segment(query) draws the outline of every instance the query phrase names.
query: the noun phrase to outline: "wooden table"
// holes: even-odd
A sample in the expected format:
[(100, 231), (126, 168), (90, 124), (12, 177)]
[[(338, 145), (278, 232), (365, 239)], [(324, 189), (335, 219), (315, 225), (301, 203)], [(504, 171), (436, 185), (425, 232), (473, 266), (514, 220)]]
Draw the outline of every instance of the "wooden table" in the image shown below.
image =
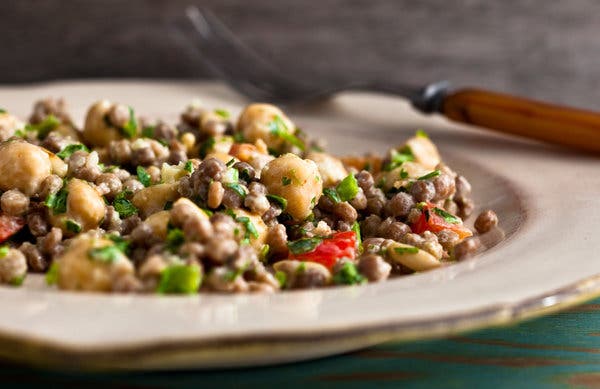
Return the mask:
[(81, 388), (195, 388), (217, 387), (221, 389), (230, 388), (336, 388), (347, 389), (363, 387), (392, 388), (470, 388), (493, 387), (522, 388), (600, 388), (600, 299), (558, 314), (508, 327), (484, 330), (447, 339), (401, 344), (388, 344), (345, 355), (307, 362), (270, 367), (224, 371), (194, 371), (151, 373), (91, 374), (40, 371), (21, 366), (0, 363), (0, 386), (4, 388), (38, 386)]

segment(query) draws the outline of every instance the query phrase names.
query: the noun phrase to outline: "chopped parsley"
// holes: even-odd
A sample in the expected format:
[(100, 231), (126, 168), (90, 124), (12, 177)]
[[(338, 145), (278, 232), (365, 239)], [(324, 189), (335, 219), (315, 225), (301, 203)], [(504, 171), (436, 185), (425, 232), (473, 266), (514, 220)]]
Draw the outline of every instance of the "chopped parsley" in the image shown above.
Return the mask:
[(289, 132), (286, 124), (279, 115), (275, 115), (274, 119), (268, 124), (269, 129), (271, 134), (273, 134), (281, 138), (287, 142), (299, 148), (300, 150), (305, 151), (306, 148), (304, 142), (293, 134)]
[(397, 253), (401, 255), (408, 254), (415, 254), (419, 252), (419, 249), (416, 247), (394, 247), (393, 250)]
[(46, 274), (45, 275), (45, 280), (47, 285), (53, 285), (57, 283), (58, 281), (58, 277), (59, 267), (58, 262), (54, 261), (51, 265)]
[(116, 248), (124, 254), (128, 255), (126, 254), (129, 252), (129, 248), (130, 242), (121, 236), (117, 234), (109, 234), (105, 237), (109, 239), (114, 243)]
[(87, 254), (89, 258), (100, 262), (107, 263), (112, 263), (116, 261), (122, 254), (118, 247), (114, 245), (107, 246), (94, 248), (88, 250)]
[(74, 153), (78, 151), (84, 151), (89, 152), (89, 149), (84, 145), (80, 143), (75, 143), (77, 144), (72, 144), (68, 145), (62, 149), (59, 153), (55, 154), (63, 160), (69, 157)]
[(400, 166), (405, 162), (414, 161), (415, 159), (411, 149), (409, 146), (405, 146), (398, 151), (392, 150), (390, 161), (386, 166), (385, 165), (383, 171), (390, 171)]
[(121, 128), (122, 133), (128, 138), (130, 139), (134, 137), (137, 133), (137, 126), (138, 126), (134, 110), (130, 107), (128, 107), (129, 111), (129, 119), (127, 123)]
[(400, 174), (399, 174), (401, 179), (405, 179), (408, 178), (409, 175), (407, 171), (402, 168), (400, 172)]
[(324, 188), (323, 190), (323, 194), (329, 198), (332, 202), (337, 204), (338, 203), (342, 201), (336, 189), (334, 188)]
[(252, 222), (251, 221), (249, 217), (245, 216), (240, 216), (242, 217), (236, 217), (236, 221), (244, 225), (246, 232), (246, 234), (245, 238), (247, 238), (251, 236), (254, 238), (258, 238), (259, 234), (256, 228)]
[(147, 138), (154, 138), (155, 130), (155, 126), (151, 125), (150, 126), (146, 126), (143, 128), (141, 133), (142, 137)]
[(333, 283), (340, 285), (349, 285), (362, 284), (367, 282), (366, 278), (359, 273), (355, 265), (351, 262), (345, 262), (342, 267), (338, 272), (333, 275)]
[(141, 166), (137, 166), (136, 170), (138, 179), (144, 186), (145, 187), (149, 187), (151, 184), (151, 177), (149, 173)]
[(67, 204), (68, 190), (64, 187), (67, 185), (63, 185), (63, 187), (55, 194), (51, 193), (44, 202), (44, 205), (51, 209), (54, 215), (59, 214), (65, 213), (67, 209)]
[(215, 138), (214, 137), (210, 137), (204, 141), (201, 145), (199, 149), (199, 153), (201, 158), (204, 159), (209, 152), (213, 149), (216, 142)]
[(200, 287), (202, 280), (202, 275), (200, 267), (196, 265), (174, 264), (164, 269), (161, 273), (160, 279), (156, 291), (161, 294), (189, 294), (196, 293)]
[(216, 109), (215, 108), (214, 113), (224, 119), (228, 119), (230, 118), (230, 114), (228, 110), (224, 109)]
[(418, 180), (425, 180), (437, 177), (441, 175), (441, 171), (439, 170), (435, 170), (431, 172), (418, 178)]
[(447, 222), (453, 224), (458, 224), (462, 221), (459, 218), (447, 212), (442, 209), (435, 207), (433, 210), (434, 213), (440, 216)]
[(287, 276), (285, 272), (281, 271), (277, 271), (274, 275), (277, 280), (278, 281), (280, 286), (282, 289), (286, 287), (287, 280)]
[(362, 242), (360, 224), (356, 221), (352, 224), (351, 228), (351, 232), (352, 230), (355, 234), (358, 246), (360, 251), (362, 251)]
[(170, 228), (167, 233), (166, 242), (166, 246), (169, 251), (174, 252), (185, 242), (185, 236), (183, 231), (179, 228)]
[(113, 207), (119, 214), (120, 218), (125, 218), (134, 215), (138, 213), (138, 209), (126, 198), (127, 194), (128, 193), (124, 191), (118, 194), (113, 202)]
[(288, 177), (284, 176), (283, 178), (282, 176), (282, 184), (283, 186), (287, 186), (291, 184), (292, 183), (292, 179)]
[(268, 194), (266, 195), (267, 199), (268, 199), (275, 203), (283, 210), (285, 210), (287, 207), (287, 200), (284, 198), (280, 196), (271, 194)]
[(69, 219), (68, 218), (65, 222), (65, 226), (66, 230), (75, 234), (81, 232), (82, 228), (81, 225), (73, 220)]
[(185, 164), (184, 166), (184, 170), (190, 173), (191, 173), (195, 170), (194, 169), (192, 161), (188, 160)]
[(5, 246), (0, 246), (0, 259), (4, 258), (9, 252), (10, 248), (8, 246), (4, 245)]
[(50, 132), (60, 125), (60, 120), (56, 117), (51, 114), (44, 118), (44, 120), (39, 123), (35, 124), (28, 124), (24, 127), (26, 132), (36, 132), (38, 139), (44, 139), (48, 134)]
[(318, 237), (314, 237), (312, 238), (304, 238), (294, 241), (288, 243), (288, 248), (292, 254), (297, 255), (306, 253), (314, 251), (318, 245), (322, 243), (323, 239)]
[(342, 201), (349, 201), (355, 198), (357, 194), (359, 189), (358, 184), (356, 179), (352, 173), (351, 173), (346, 177), (337, 185), (336, 190), (339, 196)]
[(244, 187), (238, 183), (229, 183), (224, 186), (232, 190), (242, 198), (245, 198), (247, 193)]

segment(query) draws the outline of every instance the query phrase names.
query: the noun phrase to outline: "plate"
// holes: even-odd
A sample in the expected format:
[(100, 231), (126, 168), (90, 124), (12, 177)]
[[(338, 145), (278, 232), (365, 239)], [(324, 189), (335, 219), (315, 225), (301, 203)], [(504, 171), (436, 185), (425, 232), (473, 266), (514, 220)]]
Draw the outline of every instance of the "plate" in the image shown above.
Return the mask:
[[(471, 179), (478, 208), (495, 208), (507, 239), (476, 258), (441, 269), (364, 286), (288, 292), (272, 295), (199, 295), (184, 297), (84, 294), (48, 290), (41, 276), (29, 276), (23, 288), (0, 287), (0, 357), (46, 367), (97, 370), (199, 368), (253, 366), (303, 360), (350, 351), (384, 342), (430, 338), (530, 318), (600, 295), (600, 245), (596, 238), (600, 225), (600, 173), (600, 161), (595, 157), (453, 124), (442, 118), (420, 116), (402, 99), (369, 94), (347, 93), (325, 103), (288, 109), (289, 115), (306, 131), (327, 139), (333, 152), (340, 155), (386, 150), (421, 128), (426, 130), (438, 146), (448, 164)], [(26, 118), (35, 99), (47, 96), (65, 96), (75, 118), (81, 120), (88, 106), (101, 97), (133, 105), (139, 114), (176, 121), (179, 112), (195, 97), (208, 107), (226, 108), (237, 114), (246, 101), (221, 84), (186, 81), (84, 81), (0, 88), (0, 106)]]

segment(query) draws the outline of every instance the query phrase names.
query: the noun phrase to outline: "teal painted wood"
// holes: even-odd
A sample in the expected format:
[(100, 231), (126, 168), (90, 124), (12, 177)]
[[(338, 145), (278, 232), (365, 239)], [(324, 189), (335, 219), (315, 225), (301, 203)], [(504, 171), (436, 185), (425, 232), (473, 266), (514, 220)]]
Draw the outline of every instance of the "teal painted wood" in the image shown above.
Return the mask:
[(485, 330), (449, 339), (398, 344), (388, 344), (354, 353), (315, 361), (263, 368), (204, 372), (187, 371), (183, 372), (119, 374), (83, 374), (37, 371), (21, 366), (0, 364), (0, 384), (2, 388), (41, 384), (79, 388), (121, 387), (126, 388), (204, 388), (208, 387), (231, 388), (273, 387), (298, 388), (340, 388), (347, 389), (367, 387), (392, 388), (462, 388), (497, 387), (520, 388), (600, 388), (600, 299), (562, 313), (508, 327)]

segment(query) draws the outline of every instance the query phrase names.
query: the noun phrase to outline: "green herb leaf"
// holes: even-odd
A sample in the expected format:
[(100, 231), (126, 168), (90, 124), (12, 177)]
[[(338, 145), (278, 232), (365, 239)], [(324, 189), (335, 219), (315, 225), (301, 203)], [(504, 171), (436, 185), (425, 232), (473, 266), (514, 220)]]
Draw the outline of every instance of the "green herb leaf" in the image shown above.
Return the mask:
[(25, 131), (30, 131), (37, 132), (38, 139), (44, 139), (48, 134), (50, 132), (60, 125), (60, 120), (56, 117), (51, 114), (45, 117), (42, 122), (35, 124), (29, 124), (25, 126)]
[(67, 219), (65, 222), (65, 226), (67, 230), (73, 233), (77, 233), (81, 232), (82, 228), (80, 224), (70, 219)]
[(304, 142), (294, 135), (295, 134), (290, 133), (285, 123), (279, 115), (276, 115), (272, 121), (268, 125), (270, 132), (303, 151), (305, 151), (305, 146)]
[(439, 170), (435, 170), (431, 172), (418, 178), (418, 180), (425, 180), (437, 177), (441, 175), (441, 171)]
[(7, 112), (5, 109), (1, 108), (0, 109), (0, 114), (8, 113)]
[(409, 146), (405, 146), (398, 151), (392, 150), (390, 163), (383, 167), (385, 171), (390, 171), (400, 166), (405, 162), (414, 161), (414, 156)]
[(68, 192), (66, 188), (66, 182), (61, 189), (56, 194), (52, 194), (48, 195), (48, 196), (44, 202), (44, 205), (51, 209), (54, 215), (59, 214), (65, 213), (67, 209), (67, 202)]
[(68, 145), (64, 148), (58, 153), (56, 155), (63, 160), (69, 157), (74, 153), (77, 151), (84, 151), (89, 152), (89, 150), (85, 145), (78, 143), (74, 144), (72, 144)]
[(409, 178), (408, 177), (409, 175), (407, 171), (402, 168), (400, 172), (400, 178), (403, 179)]
[(367, 282), (366, 278), (359, 273), (355, 265), (351, 262), (345, 262), (342, 267), (338, 272), (333, 275), (333, 283), (340, 285), (349, 285), (362, 284)]
[(190, 173), (193, 173), (194, 169), (193, 164), (191, 160), (189, 160), (185, 163), (184, 168), (184, 170)]
[(166, 242), (166, 246), (169, 251), (174, 252), (185, 242), (185, 236), (183, 231), (179, 228), (170, 228), (167, 233)]
[(419, 252), (419, 249), (416, 247), (394, 247), (394, 251), (399, 254), (401, 255), (408, 254), (415, 254)]
[(292, 183), (292, 179), (288, 177), (284, 176), (283, 178), (282, 176), (282, 184), (283, 186), (287, 186), (291, 184)]
[(442, 217), (447, 222), (453, 224), (460, 224), (461, 220), (457, 217), (447, 212), (442, 209), (436, 207), (436, 208), (433, 209), (433, 212)]
[(22, 274), (24, 275), (18, 276), (16, 277), (11, 280), (10, 280), (9, 284), (13, 286), (21, 286), (23, 283), (26, 277), (26, 274)]
[(9, 252), (10, 248), (8, 246), (4, 245), (5, 246), (0, 246), (0, 259), (4, 258)]
[(231, 158), (226, 164), (226, 167), (230, 168), (236, 163), (235, 158)]
[(161, 277), (157, 287), (157, 293), (164, 294), (191, 294), (195, 293), (199, 290), (202, 280), (202, 274), (199, 266), (195, 265), (175, 264), (164, 269), (161, 273)]
[(125, 218), (129, 217), (138, 213), (138, 209), (127, 199), (125, 197), (125, 191), (116, 196), (113, 202), (113, 206), (116, 212), (118, 212), (121, 218)]
[(358, 184), (356, 179), (352, 173), (351, 173), (346, 177), (337, 185), (336, 190), (339, 196), (342, 201), (349, 201), (355, 198), (359, 190)]
[(54, 261), (51, 265), (46, 274), (45, 275), (45, 280), (47, 285), (53, 285), (57, 283), (58, 282), (58, 278), (59, 266), (58, 262)]
[(127, 123), (121, 128), (121, 130), (126, 137), (130, 139), (134, 137), (137, 133), (137, 126), (138, 126), (134, 110), (130, 107), (128, 107), (129, 111), (129, 119)]
[(283, 289), (286, 287), (287, 280), (287, 276), (285, 272), (281, 271), (277, 271), (274, 275), (278, 282), (282, 290)]
[(228, 168), (226, 171), (224, 176), (222, 180), (223, 183), (238, 183), (239, 181), (239, 171), (236, 169), (232, 168)]
[(216, 142), (215, 138), (213, 137), (209, 137), (211, 138), (206, 139), (201, 145), (199, 149), (199, 153), (202, 159), (204, 159), (208, 153), (212, 151)]
[(245, 138), (242, 132), (238, 132), (236, 131), (233, 135), (234, 142), (237, 143), (245, 143)]
[(280, 196), (271, 194), (268, 194), (266, 195), (267, 199), (268, 199), (277, 204), (282, 210), (282, 211), (286, 209), (287, 207), (287, 200), (284, 198)]
[(112, 263), (116, 261), (122, 254), (120, 250), (114, 245), (104, 246), (105, 247), (93, 248), (88, 250), (87, 254), (89, 258), (101, 262), (108, 263)]
[(228, 119), (230, 118), (230, 114), (228, 110), (224, 109), (216, 109), (215, 108), (214, 113), (224, 119)]
[(154, 138), (155, 130), (155, 126), (151, 125), (147, 126), (146, 126), (143, 128), (141, 133), (142, 137), (147, 138)]
[(229, 183), (224, 186), (232, 190), (241, 197), (244, 198), (245, 198), (247, 193), (243, 186), (238, 183)]
[(351, 231), (355, 232), (356, 238), (358, 245), (359, 250), (362, 251), (362, 241), (360, 225), (357, 220), (352, 224)]
[(244, 226), (246, 230), (246, 237), (247, 239), (249, 234), (251, 236), (255, 239), (259, 237), (259, 233), (254, 225), (251, 221), (249, 217), (246, 216), (236, 217), (236, 221), (244, 225)]
[(338, 203), (342, 201), (338, 193), (335, 188), (324, 188), (323, 190), (323, 194), (329, 198), (332, 202), (337, 204)]
[(107, 238), (114, 242), (116, 248), (124, 254), (127, 255), (129, 251), (129, 247), (130, 243), (128, 240), (117, 234), (109, 234), (105, 236)]
[(311, 252), (315, 250), (318, 245), (322, 243), (323, 239), (318, 237), (314, 237), (312, 238), (304, 238), (294, 241), (288, 243), (288, 248), (292, 254), (296, 255)]
[(136, 170), (138, 179), (145, 187), (149, 187), (151, 184), (151, 177), (149, 173), (141, 166), (137, 166)]
[(270, 247), (268, 244), (264, 244), (261, 248), (260, 252), (259, 253), (259, 260), (262, 262), (267, 262), (269, 253), (270, 251)]

